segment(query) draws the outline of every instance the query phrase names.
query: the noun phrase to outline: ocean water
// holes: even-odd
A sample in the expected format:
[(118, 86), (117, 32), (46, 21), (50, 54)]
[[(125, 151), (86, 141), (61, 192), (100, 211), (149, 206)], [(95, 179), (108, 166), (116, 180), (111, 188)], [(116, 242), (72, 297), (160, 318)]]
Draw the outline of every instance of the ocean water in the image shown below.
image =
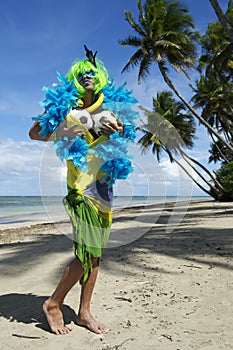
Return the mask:
[[(53, 217), (59, 218), (59, 216), (64, 216), (65, 212), (62, 201), (63, 197), (50, 197), (30, 196), (0, 196), (0, 224), (5, 224), (15, 222), (23, 222), (23, 221), (47, 219)], [(125, 196), (121, 196), (117, 197), (114, 197), (113, 208), (123, 208), (153, 203), (159, 203), (179, 201), (188, 199), (186, 197), (182, 197), (170, 196), (166, 197), (152, 196), (148, 197), (142, 196), (135, 196), (131, 197)], [(193, 200), (207, 200), (212, 198), (205, 196), (194, 197), (190, 198)]]

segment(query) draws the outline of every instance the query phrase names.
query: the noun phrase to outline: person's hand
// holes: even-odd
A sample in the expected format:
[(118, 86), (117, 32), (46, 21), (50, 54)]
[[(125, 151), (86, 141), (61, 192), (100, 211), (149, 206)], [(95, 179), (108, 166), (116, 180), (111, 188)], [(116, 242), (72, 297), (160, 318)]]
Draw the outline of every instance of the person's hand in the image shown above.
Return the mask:
[(75, 138), (83, 133), (83, 128), (77, 125), (73, 125), (69, 127), (68, 128), (66, 120), (64, 120), (59, 127), (56, 132), (57, 139), (66, 137), (70, 140), (74, 139)]
[(119, 119), (117, 119), (118, 130), (120, 135), (123, 135), (124, 130), (124, 126), (123, 122)]
[(116, 123), (110, 122), (111, 121), (103, 123), (102, 122), (102, 127), (100, 128), (101, 132), (101, 134), (106, 135), (104, 136), (109, 136), (114, 133), (118, 131), (120, 135), (122, 135), (124, 130), (124, 126), (123, 122), (119, 119), (117, 119)]

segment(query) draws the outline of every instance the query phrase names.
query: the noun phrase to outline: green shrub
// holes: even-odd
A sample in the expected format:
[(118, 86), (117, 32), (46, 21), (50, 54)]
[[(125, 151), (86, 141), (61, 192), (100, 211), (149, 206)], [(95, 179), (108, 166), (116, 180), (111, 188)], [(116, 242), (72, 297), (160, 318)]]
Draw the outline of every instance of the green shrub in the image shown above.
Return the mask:
[(224, 188), (225, 192), (229, 197), (229, 200), (233, 200), (233, 161), (232, 161), (227, 164), (223, 165), (222, 166), (219, 170), (216, 171), (216, 179), (221, 183)]

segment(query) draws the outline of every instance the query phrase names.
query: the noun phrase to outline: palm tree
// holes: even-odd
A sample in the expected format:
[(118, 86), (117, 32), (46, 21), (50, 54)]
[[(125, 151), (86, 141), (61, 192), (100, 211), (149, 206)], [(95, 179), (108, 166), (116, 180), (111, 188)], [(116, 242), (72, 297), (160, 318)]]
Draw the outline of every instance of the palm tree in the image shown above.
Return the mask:
[[(153, 98), (153, 111), (150, 111), (141, 106), (141, 108), (147, 117), (147, 123), (142, 124), (138, 129), (142, 132), (143, 135), (138, 142), (141, 146), (142, 152), (145, 152), (151, 149), (152, 153), (156, 155), (159, 162), (162, 151), (167, 153), (171, 162), (176, 162), (203, 191), (209, 195), (217, 199), (219, 195), (224, 193), (224, 189), (211, 172), (207, 169), (199, 162), (191, 157), (185, 152), (184, 148), (192, 148), (195, 135), (195, 127), (193, 118), (191, 114), (186, 112), (185, 104), (176, 101), (172, 96), (172, 93), (168, 91), (157, 93), (157, 99)], [(187, 168), (183, 163), (176, 159), (176, 155), (180, 155), (188, 166), (192, 168), (195, 173), (210, 187), (211, 191), (202, 186), (196, 179), (187, 169)], [(209, 176), (211, 180), (207, 180), (205, 176), (194, 166), (196, 165), (199, 167)]]
[[(202, 109), (202, 117), (213, 127), (220, 133), (223, 134), (228, 143), (232, 145), (233, 133), (233, 124), (232, 119), (233, 111), (232, 107), (233, 93), (232, 84), (230, 83), (221, 84), (216, 80), (215, 76), (212, 72), (208, 72), (207, 76), (201, 75), (199, 81), (196, 81), (196, 88), (192, 88), (195, 93), (192, 98), (196, 108), (201, 107)], [(210, 133), (212, 135), (211, 130)]]
[[(210, 22), (205, 34), (201, 37), (201, 41), (203, 53), (199, 61), (199, 70), (201, 74), (199, 80), (196, 81), (196, 88), (193, 87), (194, 94), (191, 100), (195, 103), (194, 108), (202, 108), (202, 117), (213, 127), (217, 130), (219, 134), (222, 134), (227, 142), (232, 145), (233, 135), (233, 124), (232, 120), (233, 112), (232, 102), (233, 98), (233, 84), (232, 80), (233, 72), (233, 43), (230, 43), (223, 29), (222, 25), (218, 22)], [(213, 141), (212, 150), (214, 149), (215, 154), (218, 148), (217, 160), (222, 153), (222, 159), (226, 161), (226, 155), (229, 156), (229, 160), (231, 160), (230, 152), (221, 152), (221, 149), (226, 148), (224, 143), (220, 140), (216, 141), (214, 135), (209, 131)], [(228, 18), (233, 22), (233, 7), (227, 9)]]
[(219, 141), (216, 142), (215, 139), (213, 143), (211, 143), (209, 152), (210, 154), (209, 159), (209, 163), (211, 162), (218, 163), (216, 162), (220, 162), (223, 164), (227, 164), (232, 161), (233, 161), (233, 154), (225, 147), (226, 146)]
[(158, 92), (156, 98), (153, 98), (153, 112), (141, 106), (139, 107), (147, 118), (147, 122), (138, 127), (143, 135), (138, 142), (141, 146), (142, 152), (145, 152), (152, 147), (152, 153), (156, 154), (159, 162), (160, 159), (160, 155), (164, 150), (169, 156), (171, 161), (174, 161), (173, 156), (181, 153), (182, 148), (187, 148), (191, 149), (193, 146), (193, 141), (195, 138), (195, 125), (194, 120), (191, 114), (186, 112), (185, 105), (181, 102), (175, 101), (170, 91), (161, 91), (163, 92)]
[(139, 65), (138, 82), (145, 78), (149, 75), (151, 64), (156, 63), (166, 83), (193, 114), (209, 131), (225, 144), (233, 153), (233, 146), (227, 143), (227, 141), (205, 120), (177, 90), (167, 74), (169, 66), (173, 67), (176, 71), (181, 72), (188, 76), (188, 70), (193, 67), (197, 58), (196, 51), (195, 41), (197, 34), (194, 30), (194, 25), (192, 17), (188, 13), (187, 9), (177, 1), (173, 2), (166, 0), (146, 0), (144, 6), (142, 6), (142, 1), (138, 0), (138, 8), (139, 12), (138, 23), (134, 18), (130, 11), (125, 11), (126, 20), (136, 32), (136, 35), (131, 35), (123, 40), (119, 40), (119, 43), (124, 46), (131, 46), (137, 48), (136, 52), (131, 56), (128, 62), (124, 67), (122, 73), (131, 67), (135, 67)]
[[(233, 43), (233, 28), (232, 24), (229, 19), (227, 15), (225, 15), (220, 6), (217, 0), (209, 0), (219, 20), (219, 21), (222, 25), (230, 41)], [(231, 8), (233, 3), (232, 0), (230, 0), (228, 4), (228, 9), (230, 6)]]
[[(229, 41), (229, 38), (220, 22), (210, 22), (207, 29), (205, 34), (201, 36), (200, 41), (202, 48), (204, 52), (200, 58), (200, 67), (201, 72), (206, 66), (206, 70), (207, 74), (210, 71), (214, 73), (217, 80), (222, 83), (229, 80), (229, 77), (233, 75), (233, 55), (232, 57), (233, 42)], [(230, 24), (233, 29), (233, 4), (230, 0), (226, 13), (226, 15)]]

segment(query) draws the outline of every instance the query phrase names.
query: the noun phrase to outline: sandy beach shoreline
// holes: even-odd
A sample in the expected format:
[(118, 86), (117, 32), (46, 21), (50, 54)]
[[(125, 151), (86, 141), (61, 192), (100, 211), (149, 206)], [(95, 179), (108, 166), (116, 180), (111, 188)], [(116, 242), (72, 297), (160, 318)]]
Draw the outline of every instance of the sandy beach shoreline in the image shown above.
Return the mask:
[(207, 350), (232, 349), (233, 337), (232, 323), (233, 319), (232, 275), (233, 263), (232, 253), (233, 243), (233, 203), (221, 203), (210, 200), (202, 201), (181, 202), (174, 208), (175, 203), (166, 203), (163, 208), (158, 203), (115, 211), (112, 232), (109, 246), (104, 252), (92, 304), (92, 311), (95, 316), (105, 322), (110, 331), (103, 335), (96, 335), (74, 324), (75, 314), (79, 300), (80, 286), (76, 285), (65, 300), (64, 313), (66, 322), (72, 324), (73, 330), (68, 336), (56, 336), (50, 333), (41, 310), (41, 305), (54, 288), (66, 264), (72, 257), (72, 242), (69, 235), (69, 222), (65, 218), (54, 223), (42, 222), (13, 223), (1, 229), (0, 233), (1, 265), (0, 328), (0, 340), (2, 348), (9, 349), (64, 349), (71, 350), (79, 348), (86, 350), (129, 350), (133, 349), (152, 350), (182, 350), (195, 349)]
[[(64, 208), (58, 212), (50, 212), (46, 210), (42, 215), (38, 213), (24, 214), (8, 216), (2, 218), (0, 225), (0, 244), (9, 243), (14, 243), (25, 239), (30, 240), (37, 239), (36, 233), (47, 233), (47, 230), (51, 230), (53, 234), (64, 234), (59, 227), (63, 228), (63, 224), (69, 224), (69, 219)], [(162, 202), (138, 204), (121, 207), (113, 208), (113, 225), (115, 220), (115, 219), (122, 215), (125, 216), (129, 212), (134, 212), (136, 216), (140, 215), (148, 209), (154, 208), (157, 212), (156, 218), (154, 222), (158, 220), (160, 215), (166, 207), (175, 206), (178, 208), (181, 206), (185, 206), (184, 216), (191, 202), (192, 203), (198, 203), (213, 202), (208, 197), (207, 199), (197, 200), (191, 200), (189, 199), (185, 200)], [(30, 230), (34, 232), (30, 235)]]

